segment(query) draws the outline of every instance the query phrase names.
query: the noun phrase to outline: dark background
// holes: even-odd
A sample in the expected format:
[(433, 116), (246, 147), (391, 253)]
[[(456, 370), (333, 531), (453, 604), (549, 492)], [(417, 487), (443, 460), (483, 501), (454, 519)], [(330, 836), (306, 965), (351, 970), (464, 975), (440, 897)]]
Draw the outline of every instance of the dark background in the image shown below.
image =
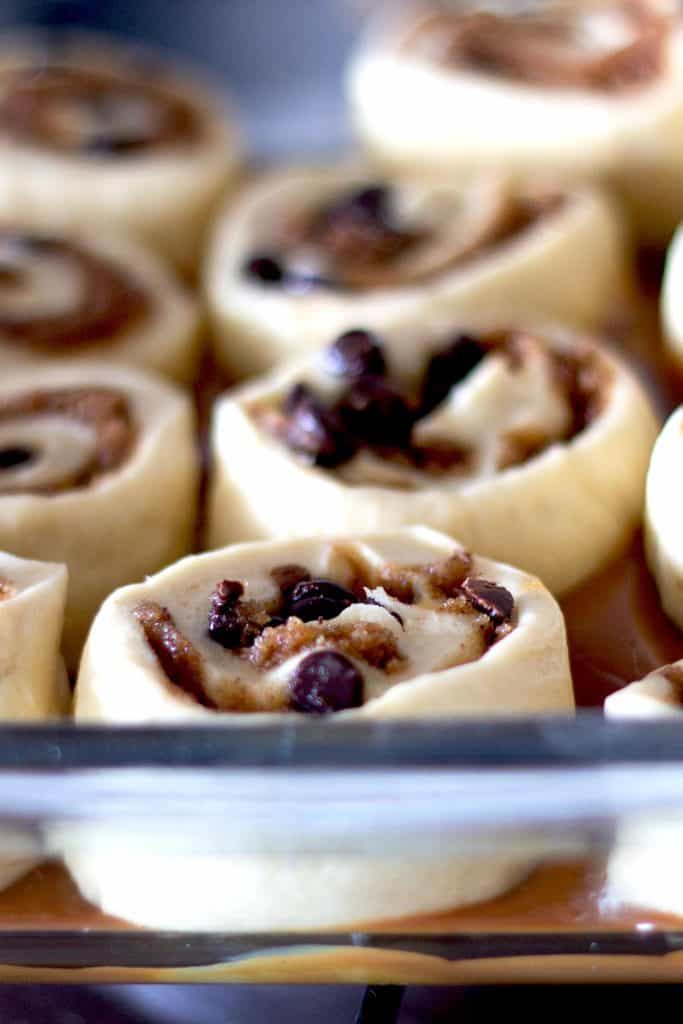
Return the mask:
[[(378, 6), (368, 0), (0, 0), (0, 30), (34, 24), (52, 27), (67, 25), (111, 32), (170, 50), (218, 84), (235, 102), (252, 153), (259, 158), (331, 153), (349, 143), (342, 91), (343, 69), (362, 20), (362, 10)], [(352, 1024), (363, 999), (362, 987), (317, 986), (207, 987), (152, 986), (105, 988), (38, 986), (0, 986), (0, 1024), (202, 1024), (306, 1024)], [(526, 1024), (545, 1024), (558, 1012), (588, 1023), (618, 1016), (622, 1022), (678, 1007), (683, 987), (600, 988), (587, 986), (571, 988), (430, 989), (413, 987), (406, 992), (398, 1020), (405, 1024), (523, 1019)], [(367, 1019), (375, 1024), (392, 1024), (392, 1013), (379, 1011)]]

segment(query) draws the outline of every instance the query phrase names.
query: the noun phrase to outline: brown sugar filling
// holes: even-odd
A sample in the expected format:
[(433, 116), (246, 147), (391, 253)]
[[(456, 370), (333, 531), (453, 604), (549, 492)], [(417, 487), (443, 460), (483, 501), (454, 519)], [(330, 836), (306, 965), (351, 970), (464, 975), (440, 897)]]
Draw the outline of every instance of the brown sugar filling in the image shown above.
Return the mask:
[[(50, 352), (56, 349), (63, 351), (83, 345), (111, 340), (135, 326), (151, 312), (151, 297), (129, 274), (115, 264), (74, 242), (4, 231), (0, 235), (0, 338), (15, 344)], [(42, 259), (59, 260), (80, 283), (80, 297), (70, 309), (42, 313), (33, 309), (23, 313), (14, 313), (1, 302), (4, 294), (9, 299), (29, 281), (31, 263)]]
[(416, 25), (401, 44), (404, 51), (433, 60), (447, 67), (459, 67), (489, 75), (505, 77), (516, 82), (552, 88), (571, 88), (607, 93), (616, 93), (648, 84), (661, 73), (664, 62), (665, 46), (670, 28), (670, 19), (656, 12), (645, 0), (627, 0), (610, 8), (623, 13), (633, 31), (631, 42), (597, 53), (590, 53), (575, 36), (576, 11), (569, 9), (524, 15), (515, 12), (509, 15), (480, 10), (460, 12), (434, 11)]
[(11, 581), (6, 577), (0, 576), (0, 602), (10, 599), (16, 594), (16, 590)]
[[(407, 567), (389, 565), (371, 573), (348, 560), (353, 577), (351, 592), (330, 580), (312, 580), (305, 568), (297, 565), (275, 566), (270, 574), (280, 589), (280, 597), (263, 601), (243, 600), (244, 585), (236, 581), (221, 581), (212, 595), (208, 637), (262, 673), (273, 670), (297, 655), (333, 652), (391, 675), (407, 667), (407, 659), (393, 630), (372, 621), (336, 622), (338, 614), (351, 604), (381, 604), (365, 592), (380, 585), (404, 604), (420, 604), (448, 614), (468, 615), (474, 628), (480, 630), (486, 648), (514, 629), (514, 598), (505, 588), (471, 575), (472, 561), (468, 553), (457, 551), (450, 557), (427, 565)], [(285, 681), (264, 679), (256, 685), (239, 675), (238, 665), (227, 673), (214, 698), (207, 695), (206, 676), (201, 653), (176, 625), (169, 609), (154, 601), (143, 601), (132, 610), (169, 681), (208, 708), (240, 712), (292, 710)], [(392, 609), (390, 613), (404, 629), (402, 616)], [(309, 584), (303, 591), (295, 589), (301, 583)]]
[(168, 609), (155, 602), (143, 601), (134, 608), (133, 614), (142, 627), (147, 641), (157, 658), (169, 682), (202, 705), (211, 708), (215, 707), (204, 690), (201, 657), (190, 641), (177, 627)]
[(105, 158), (141, 155), (157, 149), (194, 143), (199, 138), (201, 130), (199, 113), (188, 101), (139, 76), (125, 77), (110, 72), (56, 65), (42, 67), (27, 67), (5, 71), (0, 78), (0, 132), (20, 141), (54, 150), (60, 153)]
[[(49, 487), (38, 493), (54, 493), (88, 485), (102, 475), (118, 469), (130, 455), (136, 438), (136, 433), (128, 402), (123, 394), (111, 388), (69, 388), (23, 393), (0, 400), (0, 425), (27, 417), (54, 415), (66, 417), (82, 423), (94, 431), (96, 439), (93, 455), (75, 471), (60, 481), (52, 481)], [(0, 493), (2, 493), (2, 477), (0, 473)]]
[[(393, 187), (381, 185), (349, 192), (326, 205), (286, 218), (275, 247), (282, 255), (282, 285), (297, 288), (318, 285), (354, 290), (389, 287), (421, 282), (433, 276), (489, 254), (495, 248), (520, 236), (544, 218), (558, 211), (566, 201), (566, 197), (556, 193), (507, 196), (493, 215), (467, 238), (457, 237), (450, 245), (437, 238), (433, 229), (400, 224), (392, 210)], [(296, 270), (297, 253), (316, 253), (320, 261), (319, 271), (301, 275)], [(382, 200), (364, 201), (364, 197), (372, 193), (380, 194)]]
[(373, 622), (361, 622), (340, 626), (324, 623), (305, 623), (294, 617), (289, 617), (282, 626), (266, 628), (255, 641), (252, 647), (242, 653), (253, 666), (262, 670), (274, 669), (303, 650), (327, 649), (331, 648), (390, 674), (400, 671), (405, 662), (392, 631)]

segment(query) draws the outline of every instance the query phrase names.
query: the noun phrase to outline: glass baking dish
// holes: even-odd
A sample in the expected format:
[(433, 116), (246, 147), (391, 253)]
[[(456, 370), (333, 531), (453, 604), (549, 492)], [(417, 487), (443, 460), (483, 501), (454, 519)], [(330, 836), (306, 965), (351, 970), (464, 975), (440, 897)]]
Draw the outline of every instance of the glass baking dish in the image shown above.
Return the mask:
[[(6, 836), (20, 836), (36, 866), (0, 895), (0, 982), (311, 982), (397, 985), (532, 982), (683, 981), (683, 920), (635, 907), (617, 911), (604, 901), (604, 864), (623, 824), (646, 813), (661, 823), (674, 823), (683, 812), (683, 733), (677, 724), (605, 721), (600, 713), (585, 711), (574, 720), (526, 720), (402, 725), (293, 722), (258, 728), (104, 729), (77, 727), (0, 727), (0, 856)], [(210, 850), (232, 856), (267, 852), (287, 858), (331, 854), (371, 858), (394, 846), (421, 861), (445, 852), (454, 857), (531, 853), (538, 866), (527, 879), (501, 898), (454, 912), (388, 922), (362, 922), (351, 931), (150, 931), (101, 914), (83, 901), (65, 871), (49, 857), (53, 832), (76, 823), (104, 839), (123, 836), (124, 846), (150, 847), (161, 862), (174, 857), (179, 886), (191, 857)], [(160, 17), (157, 3), (128, 0), (115, 4), (12, 2), (0, 15), (2, 29), (30, 20), (49, 26), (124, 31), (145, 42), (171, 48), (229, 84), (245, 117), (252, 152), (257, 159), (329, 152), (346, 143), (339, 78), (361, 23), (364, 5), (323, 1), (282, 6), (267, 0), (226, 4), (173, 5), (173, 17)]]
[(540, 864), (526, 881), (499, 899), (448, 914), (358, 926), (352, 930), (243, 932), (145, 930), (98, 914), (80, 898), (63, 869), (45, 861), (0, 895), (0, 981), (339, 982), (378, 984), (430, 983), (680, 981), (683, 977), (683, 921), (635, 908), (611, 910), (601, 894), (603, 863), (621, 823), (644, 814), (659, 822), (675, 822), (683, 810), (683, 734), (677, 724), (612, 722), (587, 711), (576, 719), (420, 724), (298, 723), (233, 730), (217, 728), (110, 729), (63, 727), (3, 727), (0, 745), (0, 836), (19, 831), (40, 843), (56, 829), (76, 823), (106, 843), (113, 835), (121, 849), (142, 848), (160, 858), (176, 857), (178, 886), (194, 855), (207, 851), (232, 856), (266, 852), (286, 858), (331, 854), (372, 858), (393, 845), (417, 861), (437, 853), (458, 856), (528, 853)]

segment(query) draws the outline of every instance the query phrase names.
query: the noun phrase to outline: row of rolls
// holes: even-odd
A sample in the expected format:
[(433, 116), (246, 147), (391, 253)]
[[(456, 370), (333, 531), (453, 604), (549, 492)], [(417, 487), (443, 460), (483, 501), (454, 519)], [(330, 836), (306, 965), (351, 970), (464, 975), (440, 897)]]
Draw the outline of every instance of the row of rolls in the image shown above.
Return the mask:
[[(334, 719), (564, 713), (575, 710), (565, 627), (558, 600), (615, 558), (644, 520), (648, 558), (666, 613), (683, 629), (683, 547), (679, 540), (678, 464), (683, 412), (674, 413), (664, 429), (645, 385), (607, 326), (631, 311), (633, 238), (666, 242), (683, 211), (683, 148), (673, 145), (683, 114), (679, 22), (658, 2), (625, 2), (575, 8), (569, 42), (542, 57), (568, 26), (423, 7), (402, 9), (400, 24), (376, 25), (355, 58), (349, 76), (352, 113), (368, 153), (340, 166), (276, 170), (246, 182), (235, 127), (205, 92), (151, 60), (91, 41), (39, 49), (14, 43), (0, 58), (0, 540), (0, 713), (6, 719), (45, 719), (74, 710), (78, 720), (114, 723), (217, 721), (235, 728), (294, 715), (334, 715)], [(207, 857), (171, 901), (162, 858), (102, 845), (72, 825), (49, 836), (89, 898), (109, 912), (155, 927), (259, 929), (332, 925), (439, 910), (495, 896), (529, 872), (533, 857), (431, 858), (421, 874), (410, 858), (232, 857)], [(681, 671), (672, 665), (608, 698), (609, 714), (680, 713)], [(670, 366), (683, 366), (683, 235), (670, 246), (660, 311)], [(204, 411), (220, 380), (232, 382), (215, 400), (199, 444), (196, 403)], [(27, 867), (22, 857), (6, 860), (5, 884)], [(512, 64), (502, 59), (500, 41), (511, 24)]]

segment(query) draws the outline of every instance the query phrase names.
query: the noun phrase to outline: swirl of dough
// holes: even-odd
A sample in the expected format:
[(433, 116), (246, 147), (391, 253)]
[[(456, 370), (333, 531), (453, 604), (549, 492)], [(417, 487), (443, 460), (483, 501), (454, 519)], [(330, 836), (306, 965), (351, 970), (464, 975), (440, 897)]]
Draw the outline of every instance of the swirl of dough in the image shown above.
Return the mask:
[(516, 173), (548, 171), (605, 180), (626, 201), (639, 231), (654, 241), (668, 237), (683, 213), (683, 189), (680, 184), (683, 161), (683, 32), (678, 5), (670, 0), (588, 0), (584, 3), (549, 5), (520, 16), (519, 11), (443, 10), (439, 3), (413, 5), (385, 25), (376, 25), (351, 62), (347, 86), (357, 131), (374, 157), (392, 168), (469, 169), (494, 165)]
[(53, 50), (25, 40), (6, 43), (0, 54), (0, 217), (34, 224), (38, 228), (66, 229), (103, 226), (140, 237), (186, 272), (194, 272), (212, 208), (227, 184), (234, 178), (239, 158), (235, 129), (209, 95), (162, 67), (157, 57), (76, 35), (56, 43)]
[[(213, 473), (209, 513), (209, 540), (214, 548), (236, 540), (321, 534), (422, 523), (461, 539), (469, 547), (537, 574), (555, 594), (569, 591), (619, 552), (640, 519), (647, 464), (658, 426), (647, 396), (636, 378), (617, 358), (590, 339), (561, 328), (481, 326), (459, 329), (435, 319), (375, 337), (359, 330), (342, 336), (326, 351), (219, 399), (213, 423)], [(359, 352), (382, 353), (384, 372), (354, 376)]]
[(262, 371), (290, 356), (322, 347), (331, 336), (359, 324), (381, 331), (412, 318), (439, 312), (478, 315), (534, 314), (593, 328), (606, 317), (624, 281), (624, 247), (620, 222), (604, 196), (590, 189), (559, 190), (540, 183), (515, 186), (500, 176), (488, 173), (460, 181), (386, 178), (377, 182), (368, 170), (317, 170), (279, 172), (248, 188), (218, 222), (208, 264), (206, 288), (218, 359), (236, 377)]
[(0, 397), (0, 545), (20, 555), (66, 562), (70, 576), (65, 629), (65, 651), (68, 664), (74, 667), (91, 619), (102, 600), (116, 587), (154, 571), (185, 552), (191, 541), (196, 497), (197, 470), (191, 405), (185, 396), (153, 377), (109, 364), (75, 362), (65, 365), (40, 364), (4, 375)]
[(44, 234), (11, 226), (0, 231), (0, 362), (5, 368), (39, 362), (51, 357), (59, 360), (96, 357), (154, 370), (186, 384), (194, 377), (199, 353), (199, 316), (196, 304), (158, 259), (135, 242), (115, 237), (101, 239), (101, 234)]
[[(242, 545), (185, 559), (143, 583), (118, 590), (102, 605), (89, 635), (76, 687), (75, 708), (78, 721), (114, 723), (218, 721), (235, 728), (329, 711), (336, 720), (574, 712), (563, 617), (555, 601), (535, 578), (468, 553), (451, 539), (419, 526), (355, 538), (285, 541)], [(150, 926), (253, 930), (350, 924), (365, 918), (395, 917), (486, 899), (517, 883), (533, 866), (533, 853), (475, 858), (444, 851), (425, 857), (407, 854), (271, 854), (261, 850), (228, 856), (216, 835), (205, 837), (211, 855), (184, 857), (179, 899), (169, 900), (167, 857), (154, 841), (142, 851), (134, 833), (103, 842), (88, 825), (52, 829), (50, 847), (65, 854), (68, 866), (87, 897), (107, 911)], [(360, 688), (347, 687), (352, 676)]]
[[(0, 551), (0, 722), (39, 722), (60, 717), (69, 711), (71, 697), (60, 651), (67, 589), (67, 572), (63, 565), (29, 561)], [(42, 847), (33, 828), (9, 827), (5, 824), (0, 831), (0, 890), (6, 888), (34, 865), (40, 857)]]

